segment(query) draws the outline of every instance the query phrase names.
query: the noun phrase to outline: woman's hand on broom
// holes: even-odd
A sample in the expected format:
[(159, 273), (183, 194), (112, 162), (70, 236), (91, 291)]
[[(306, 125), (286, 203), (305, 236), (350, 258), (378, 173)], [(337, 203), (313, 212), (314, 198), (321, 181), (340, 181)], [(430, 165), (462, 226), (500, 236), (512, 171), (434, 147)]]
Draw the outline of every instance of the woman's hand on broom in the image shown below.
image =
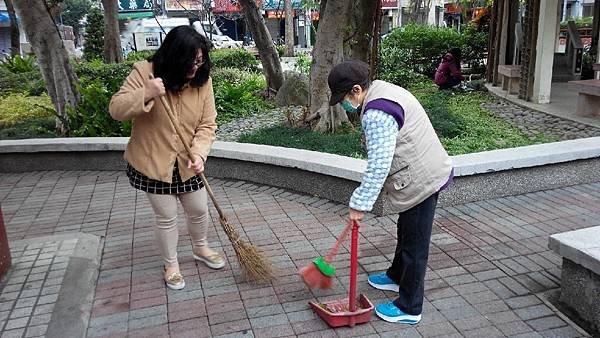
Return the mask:
[(193, 169), (196, 174), (199, 174), (203, 172), (204, 170), (204, 161), (200, 158), (197, 158), (194, 163), (190, 160), (188, 160), (188, 168), (189, 168)]
[(352, 222), (356, 221), (359, 222), (364, 218), (365, 213), (361, 211), (356, 210), (352, 208), (349, 208), (349, 220)]
[(144, 88), (144, 102), (147, 102), (156, 97), (160, 96), (165, 95), (166, 91), (162, 78), (155, 78), (151, 77), (151, 78), (145, 81)]

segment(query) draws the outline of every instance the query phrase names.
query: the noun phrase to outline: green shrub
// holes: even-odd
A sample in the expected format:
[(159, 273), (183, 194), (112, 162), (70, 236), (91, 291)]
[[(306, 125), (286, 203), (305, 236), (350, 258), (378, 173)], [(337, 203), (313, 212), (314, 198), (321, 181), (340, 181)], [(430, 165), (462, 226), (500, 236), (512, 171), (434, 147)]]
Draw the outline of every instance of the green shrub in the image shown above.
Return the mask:
[(485, 54), (487, 50), (488, 40), (489, 35), (488, 32), (478, 30), (476, 26), (472, 24), (464, 25), (461, 33), (462, 37), (462, 48), (461, 46), (463, 62), (468, 63), (471, 67), (472, 72), (477, 73), (484, 73), (486, 69), (484, 62)]
[(121, 136), (129, 136), (131, 131), (131, 122), (122, 122), (112, 119), (108, 112), (108, 107), (112, 94), (108, 91), (104, 85), (99, 82), (94, 82), (86, 86), (80, 88), (80, 101), (76, 109), (70, 109), (69, 114), (70, 136), (104, 137)]
[(566, 28), (568, 23), (568, 21), (572, 21), (571, 20), (575, 22), (577, 28), (580, 28), (591, 27), (593, 23), (593, 16), (588, 16), (590, 17), (576, 18), (577, 19), (570, 18), (566, 21), (561, 22), (560, 24), (561, 28)]
[[(418, 73), (406, 67), (400, 67), (392, 62), (387, 62), (392, 59), (387, 55), (388, 58), (382, 57), (378, 71), (378, 78), (405, 88), (414, 86), (420, 83), (430, 81), (426, 76)], [(390, 49), (382, 53), (394, 53), (399, 52), (398, 50)]]
[(382, 52), (381, 63), (391, 69), (394, 67), (401, 67), (422, 74), (429, 76), (433, 76), (441, 58), (450, 48), (462, 46), (462, 39), (460, 34), (455, 30), (451, 28), (444, 28), (422, 25), (408, 25), (401, 28), (393, 30), (382, 42), (381, 48)]
[(302, 53), (298, 55), (296, 64), (294, 65), (294, 69), (298, 72), (308, 75), (310, 72), (310, 68), (312, 64), (312, 59), (307, 55)]
[(131, 52), (127, 54), (126, 61), (133, 61), (133, 62), (137, 61), (141, 61), (149, 59), (150, 57), (154, 55), (155, 51), (140, 51), (136, 52)]
[(1, 67), (13, 73), (29, 73), (38, 69), (36, 65), (36, 60), (34, 56), (28, 55), (24, 57), (20, 56), (21, 55), (17, 55), (4, 59), (6, 60), (0, 60), (0, 67)]
[(237, 49), (215, 49), (210, 52), (211, 61), (213, 68), (236, 68), (241, 70), (252, 71), (256, 71), (259, 64), (259, 62), (253, 54), (249, 52), (242, 48)]
[(41, 118), (34, 118), (8, 126), (0, 127), (0, 139), (16, 139), (39, 138), (56, 137), (55, 128), (55, 117), (43, 117)]
[(211, 71), (211, 78), (212, 76), (214, 86), (218, 86), (222, 83), (239, 84), (245, 81), (249, 77), (255, 74), (235, 68), (216, 68)]
[(275, 46), (278, 54), (279, 58), (283, 57), (285, 53), (285, 45), (277, 45)]
[(462, 62), (472, 66), (474, 72), (482, 72), (486, 69), (483, 61), (487, 47), (488, 33), (478, 31), (475, 25), (468, 24), (464, 27), (461, 33), (453, 29), (422, 25), (408, 25), (398, 29), (394, 29), (383, 41), (381, 45), (379, 70), (380, 78), (385, 79), (399, 85), (407, 86), (422, 81), (422, 77), (413, 80), (415, 72), (432, 78), (443, 55), (451, 48), (460, 48), (462, 52)]
[(80, 85), (85, 88), (91, 84), (100, 81), (105, 88), (111, 95), (118, 91), (125, 79), (131, 71), (134, 62), (128, 61), (116, 64), (106, 64), (100, 60), (95, 60), (91, 62), (79, 62), (75, 64), (75, 70), (80, 81)]
[(24, 73), (13, 73), (2, 67), (0, 67), (0, 96), (3, 96), (9, 93), (25, 93), (32, 96), (38, 96), (45, 92), (45, 84), (41, 74), (37, 68), (30, 72)]
[(226, 68), (217, 70), (212, 74), (217, 113), (217, 123), (222, 124), (237, 118), (250, 115), (272, 107), (272, 103), (264, 99), (260, 93), (266, 89), (266, 80), (262, 74), (244, 71), (237, 69)]
[(12, 93), (0, 99), (0, 126), (2, 128), (24, 122), (34, 118), (45, 118), (54, 116), (53, 112), (54, 108), (52, 103), (48, 95), (36, 96), (27, 96), (22, 93)]
[(95, 60), (91, 62), (80, 62), (75, 65), (76, 72), (79, 78), (79, 87), (81, 98), (77, 107), (69, 112), (71, 136), (130, 136), (131, 122), (120, 122), (112, 119), (108, 112), (108, 105), (113, 94), (117, 92), (132, 69), (134, 61), (127, 61), (117, 64), (106, 64), (99, 60)]

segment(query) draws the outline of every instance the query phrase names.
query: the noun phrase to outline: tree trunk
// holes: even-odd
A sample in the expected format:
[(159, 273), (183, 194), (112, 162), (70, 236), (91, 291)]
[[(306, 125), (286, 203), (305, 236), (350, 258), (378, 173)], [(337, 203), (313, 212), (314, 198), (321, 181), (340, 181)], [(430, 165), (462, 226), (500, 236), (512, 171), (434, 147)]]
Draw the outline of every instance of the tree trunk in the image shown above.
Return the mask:
[(318, 122), (314, 125), (314, 129), (318, 131), (333, 131), (343, 123), (349, 121), (346, 114), (337, 104), (334, 108), (329, 106), (330, 91), (328, 85), (327, 79), (330, 71), (334, 66), (343, 61), (343, 38), (346, 28), (346, 24), (348, 20), (349, 9), (351, 2), (344, 0), (321, 0), (321, 18), (318, 28), (316, 42), (313, 52), (313, 62), (311, 66), (310, 79), (310, 113), (306, 121), (311, 121), (319, 118)]
[(44, 79), (47, 91), (53, 102), (57, 115), (57, 130), (63, 134), (68, 134), (68, 119), (67, 108), (76, 106), (79, 97), (76, 88), (77, 79), (69, 60), (67, 52), (60, 37), (59, 32), (44, 1), (34, 0), (16, 0), (14, 4), (19, 15), (25, 32), (38, 61), (39, 66)]
[(422, 0), (411, 0), (410, 4), (411, 12), (409, 17), (409, 21), (412, 23), (418, 23), (420, 18), (420, 7), (421, 9)]
[(104, 61), (107, 63), (118, 63), (123, 61), (123, 58), (119, 31), (118, 14), (118, 4), (117, 0), (102, 0), (102, 4), (104, 9), (104, 25), (105, 29), (104, 44)]
[(294, 56), (294, 24), (293, 26), (294, 19), (294, 12), (292, 6), (292, 0), (285, 0), (285, 45), (286, 49), (285, 52), (285, 56), (292, 57)]
[(13, 3), (13, 0), (5, 0), (5, 2), (10, 20), (10, 25), (11, 47), (11, 55), (13, 56), (20, 55), (20, 34), (15, 11)]
[(377, 78), (378, 74), (379, 52), (379, 46), (381, 33), (382, 17), (383, 13), (381, 8), (383, 4), (378, 0), (374, 15), (373, 33), (372, 32), (373, 39), (371, 48), (371, 56), (369, 61), (370, 65), (370, 76), (371, 80)]
[[(593, 11), (592, 35), (592, 40), (591, 51), (596, 54), (598, 47), (598, 43), (600, 32), (600, 1), (595, 1)], [(600, 57), (600, 55), (597, 55), (597, 57)]]
[(354, 27), (348, 31), (349, 33), (345, 38), (345, 59), (357, 59), (365, 62), (369, 62), (369, 58), (371, 47), (373, 33), (374, 21), (376, 12), (381, 5), (381, 1), (363, 0), (359, 0), (353, 2), (350, 6), (352, 20), (348, 24)]
[(283, 74), (281, 65), (278, 54), (273, 41), (267, 28), (259, 8), (254, 0), (240, 0), (245, 18), (257, 47), (261, 61), (267, 80), (268, 87), (272, 90), (277, 91), (283, 83)]

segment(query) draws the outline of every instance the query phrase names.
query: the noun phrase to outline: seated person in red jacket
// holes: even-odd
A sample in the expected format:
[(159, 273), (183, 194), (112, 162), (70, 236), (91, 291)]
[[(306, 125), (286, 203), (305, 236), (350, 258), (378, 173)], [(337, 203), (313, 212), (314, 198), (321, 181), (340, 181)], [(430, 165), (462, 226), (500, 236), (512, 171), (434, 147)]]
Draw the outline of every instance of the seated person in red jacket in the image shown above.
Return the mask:
[(461, 68), (460, 64), (461, 58), (461, 50), (458, 48), (451, 48), (442, 58), (442, 60), (437, 69), (435, 76), (435, 82), (439, 87), (439, 89), (447, 89), (451, 88), (460, 84), (464, 79), (463, 75), (461, 73)]

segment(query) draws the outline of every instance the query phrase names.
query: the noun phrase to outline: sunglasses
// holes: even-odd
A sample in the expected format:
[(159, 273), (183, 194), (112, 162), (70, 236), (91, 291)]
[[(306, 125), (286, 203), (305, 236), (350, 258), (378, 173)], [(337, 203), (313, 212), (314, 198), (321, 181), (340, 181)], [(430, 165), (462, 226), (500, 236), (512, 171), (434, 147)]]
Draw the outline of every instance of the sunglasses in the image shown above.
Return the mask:
[(204, 62), (203, 58), (199, 58), (201, 59), (196, 59), (193, 64), (194, 66), (198, 67), (202, 66), (205, 62)]

